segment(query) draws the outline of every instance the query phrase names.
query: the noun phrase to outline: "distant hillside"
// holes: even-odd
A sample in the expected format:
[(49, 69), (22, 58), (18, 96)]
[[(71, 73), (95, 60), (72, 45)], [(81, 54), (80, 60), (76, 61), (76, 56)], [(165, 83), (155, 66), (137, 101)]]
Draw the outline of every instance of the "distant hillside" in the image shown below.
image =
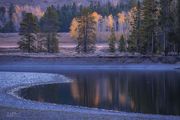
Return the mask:
[(128, 3), (129, 0), (0, 0), (0, 5), (3, 6), (8, 6), (12, 3), (16, 5), (27, 5), (36, 6), (40, 6), (41, 8), (45, 8), (50, 5), (57, 5), (61, 6), (65, 4), (71, 4), (75, 2), (76, 3), (78, 4), (76, 5), (87, 5), (91, 2), (100, 2), (102, 4), (106, 4), (104, 3), (111, 2), (112, 4), (123, 3)]

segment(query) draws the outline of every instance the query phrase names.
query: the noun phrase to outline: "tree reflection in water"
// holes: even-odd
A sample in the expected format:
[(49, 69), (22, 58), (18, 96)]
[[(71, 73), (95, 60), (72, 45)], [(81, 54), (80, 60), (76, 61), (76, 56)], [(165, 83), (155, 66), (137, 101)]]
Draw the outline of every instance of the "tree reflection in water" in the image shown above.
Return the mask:
[(180, 115), (180, 74), (175, 71), (140, 71), (85, 71), (81, 72), (72, 72), (71, 74), (65, 73), (64, 74), (72, 78), (74, 82), (70, 83), (54, 84), (48, 85), (44, 85), (36, 86), (19, 91), (19, 95), (25, 98), (42, 102), (47, 102), (61, 104), (66, 104), (82, 106), (93, 107), (107, 109), (122, 111), (137, 112), (157, 114), (167, 114)]

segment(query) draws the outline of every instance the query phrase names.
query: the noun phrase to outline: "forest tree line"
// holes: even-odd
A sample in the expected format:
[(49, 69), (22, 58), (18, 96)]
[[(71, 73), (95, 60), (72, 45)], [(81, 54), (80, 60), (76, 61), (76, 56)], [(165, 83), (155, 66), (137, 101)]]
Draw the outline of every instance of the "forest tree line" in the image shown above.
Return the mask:
[[(109, 25), (111, 33), (108, 40), (109, 46), (109, 51), (115, 53), (116, 49), (121, 52), (126, 52), (146, 54), (162, 54), (167, 55), (171, 53), (172, 54), (179, 54), (180, 52), (180, 16), (179, 11), (180, 13), (180, 1), (174, 0), (143, 0), (142, 2), (138, 1), (134, 5), (129, 12), (131, 17), (128, 17), (127, 21), (129, 22), (130, 26), (129, 30), (130, 32), (128, 37), (123, 34), (118, 38), (116, 38), (115, 33), (114, 22), (112, 14), (108, 17), (110, 17), (109, 21)], [(77, 29), (73, 28), (75, 25), (72, 25), (71, 32), (76, 38), (81, 46), (88, 46), (84, 43), (94, 43), (94, 37), (91, 37), (93, 32), (89, 32), (90, 31), (95, 31), (94, 27), (91, 26), (95, 26), (90, 20), (88, 21), (89, 17), (85, 18), (84, 23), (81, 23), (82, 18), (79, 19), (78, 17), (73, 20), (73, 24), (76, 23), (76, 25)], [(83, 29), (81, 27), (88, 32), (82, 33), (81, 29)], [(84, 52), (89, 51), (91, 50), (86, 50), (87, 47), (81, 47), (84, 48)], [(74, 35), (75, 32), (78, 35)], [(83, 17), (84, 17), (88, 15), (84, 15)], [(92, 23), (91, 25), (88, 24)]]
[[(11, 4), (9, 7), (0, 6), (0, 32), (5, 33), (7, 33), (18, 32), (20, 28), (17, 24), (21, 24), (18, 22), (21, 22), (25, 13), (32, 13), (38, 17), (42, 17), (43, 12), (44, 11), (37, 7), (32, 8), (34, 7), (30, 6), (20, 6)], [(77, 16), (80, 16), (83, 8), (83, 6), (79, 6), (74, 3), (72, 4), (66, 4), (60, 7), (61, 6), (54, 6), (57, 12), (58, 18), (60, 24), (58, 26), (58, 32), (69, 32), (69, 29), (72, 19)], [(132, 0), (132, 2), (128, 4), (124, 4), (120, 3), (115, 6), (113, 5), (109, 2), (106, 4), (101, 5), (100, 2), (95, 2), (97, 3), (91, 2), (87, 8), (91, 11), (95, 11), (103, 16), (107, 16), (110, 14), (115, 15), (113, 16), (117, 15), (118, 12), (125, 11), (129, 11), (134, 4), (136, 0)]]
[(134, 22), (131, 23), (132, 29), (131, 34), (129, 39), (130, 43), (131, 43), (129, 47), (131, 51), (136, 51), (145, 54), (150, 53), (155, 54), (163, 52), (166, 56), (169, 52), (177, 52), (179, 55), (180, 49), (180, 38), (179, 34), (180, 20), (180, 16), (179, 12), (180, 6), (180, 1), (178, 0), (144, 0), (142, 3), (138, 2), (136, 6), (133, 11), (134, 11), (133, 17), (134, 21)]
[[(109, 21), (109, 25), (111, 34), (108, 39), (109, 49), (110, 52), (114, 52), (117, 50), (121, 52), (128, 52), (146, 54), (161, 54), (168, 55), (168, 53), (175, 53), (179, 54), (180, 50), (180, 14), (179, 16), (180, 8), (180, 1), (176, 0), (166, 0), (166, 2), (163, 0), (144, 0), (142, 1), (133, 2), (127, 7), (119, 7), (110, 5), (102, 6), (105, 8), (98, 7), (97, 8), (98, 4), (91, 4), (87, 7), (78, 7), (74, 4), (69, 7), (56, 7), (52, 6), (48, 7), (43, 16), (39, 19), (31, 13), (24, 13), (22, 22), (21, 22), (19, 31), (22, 38), (19, 44), (21, 49), (28, 52), (37, 52), (41, 51), (54, 52), (58, 52), (58, 47), (57, 32), (61, 31), (65, 31), (70, 29), (71, 36), (77, 41), (77, 45), (76, 50), (79, 52), (85, 52), (83, 53), (93, 52), (95, 49), (97, 28), (96, 29), (97, 23), (96, 16), (93, 16), (95, 12), (101, 15), (106, 15), (110, 17)], [(127, 37), (122, 34), (116, 39), (113, 17), (123, 11), (129, 11), (131, 18), (126, 19), (130, 25), (129, 29), (130, 33)], [(116, 8), (121, 8), (119, 10)]]

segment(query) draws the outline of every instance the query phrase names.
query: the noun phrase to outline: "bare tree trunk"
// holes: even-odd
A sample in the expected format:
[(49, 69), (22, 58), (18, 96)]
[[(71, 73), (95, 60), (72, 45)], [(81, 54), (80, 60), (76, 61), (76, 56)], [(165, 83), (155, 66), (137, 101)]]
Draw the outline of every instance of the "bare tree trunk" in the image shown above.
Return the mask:
[(152, 48), (152, 55), (154, 52), (154, 36), (152, 32), (151, 40), (152, 44), (151, 42), (152, 46), (151, 45)]
[(47, 40), (47, 47), (49, 53), (50, 51), (50, 41), (51, 37), (50, 33), (48, 33)]
[(87, 50), (87, 22), (86, 24), (87, 21), (85, 17), (84, 20), (84, 24), (85, 22), (84, 29), (84, 51), (86, 54)]
[(31, 43), (30, 42), (30, 35), (28, 35), (28, 52), (30, 52)]
[(163, 36), (164, 48), (164, 54), (166, 57), (166, 32), (163, 32)]

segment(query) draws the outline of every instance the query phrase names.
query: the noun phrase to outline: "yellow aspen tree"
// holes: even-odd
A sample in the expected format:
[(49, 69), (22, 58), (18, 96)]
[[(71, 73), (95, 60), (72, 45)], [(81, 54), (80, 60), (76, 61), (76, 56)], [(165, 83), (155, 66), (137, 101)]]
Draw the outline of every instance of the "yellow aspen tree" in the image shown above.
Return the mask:
[(75, 39), (77, 39), (78, 35), (78, 22), (75, 17), (74, 19), (73, 17), (72, 23), (71, 21), (70, 32), (70, 36)]

